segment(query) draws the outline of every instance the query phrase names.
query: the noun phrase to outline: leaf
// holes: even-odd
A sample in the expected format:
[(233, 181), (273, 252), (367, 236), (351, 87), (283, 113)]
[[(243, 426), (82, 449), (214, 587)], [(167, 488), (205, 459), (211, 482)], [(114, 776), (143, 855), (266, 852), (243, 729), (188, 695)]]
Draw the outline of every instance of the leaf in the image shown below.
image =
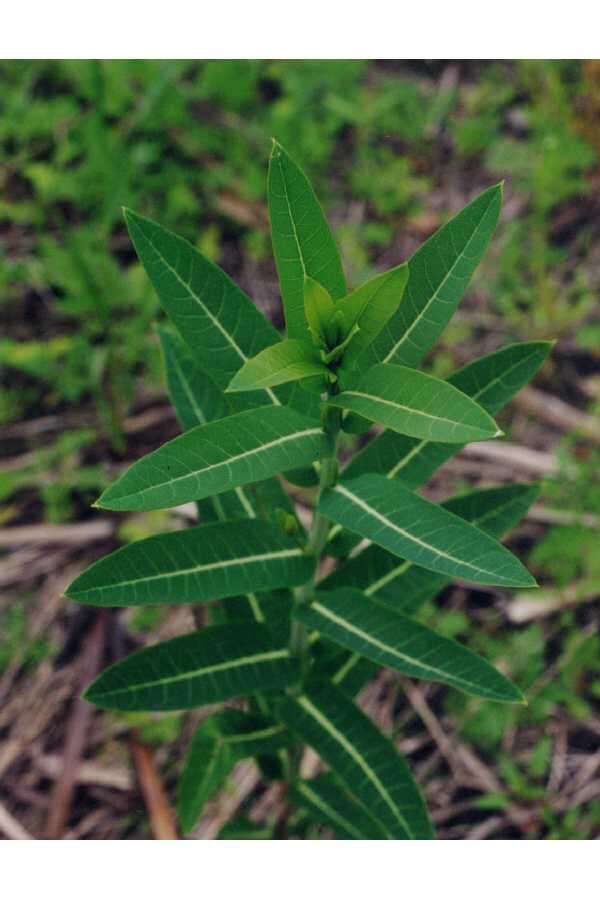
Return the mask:
[(521, 692), (503, 675), (483, 659), (460, 644), (407, 617), (390, 610), (353, 588), (346, 588), (333, 592), (319, 592), (311, 604), (298, 607), (294, 617), (346, 649), (357, 653), (382, 666), (390, 667), (410, 677), (427, 679), (447, 684), (473, 696), (512, 703), (524, 701)]
[[(346, 586), (358, 588), (396, 611), (409, 615), (414, 614), (425, 601), (433, 597), (452, 582), (447, 575), (435, 573), (402, 559), (373, 544), (350, 559), (319, 584), (320, 589), (331, 590)], [(538, 485), (513, 484), (500, 487), (473, 491), (453, 498), (442, 504), (443, 508), (469, 522), (488, 534), (499, 538), (518, 523), (539, 494)]]
[[(204, 257), (187, 241), (165, 229), (160, 225), (129, 210), (125, 210), (125, 219), (137, 253), (157, 293), (161, 303), (193, 353), (196, 360), (220, 388), (225, 388), (239, 368), (249, 359), (280, 339), (276, 330), (242, 290), (218, 267)], [(271, 402), (277, 402), (271, 391), (270, 395)]]
[(325, 493), (319, 507), (321, 514), (383, 547), (390, 552), (433, 571), (476, 583), (520, 587), (531, 587), (537, 584), (517, 558), (492, 538), (452, 513), (412, 493), (403, 485), (376, 474), (367, 474), (349, 482), (341, 483)]
[(123, 547), (94, 563), (68, 586), (66, 595), (77, 602), (99, 606), (130, 606), (148, 604), (198, 602), (234, 596), (239, 593), (261, 591), (301, 584), (311, 576), (314, 563), (295, 542), (269, 522), (242, 520), (237, 522), (212, 523), (171, 533), (159, 534)]
[(373, 421), (380, 422), (393, 430), (409, 436), (448, 443), (462, 443), (493, 438), (501, 434), (493, 419), (470, 398), (448, 383), (421, 372), (401, 366), (382, 364), (375, 366), (366, 373), (343, 381), (343, 391), (328, 401), (331, 405), (355, 412)]
[(278, 272), (287, 328), (287, 336), (291, 339), (306, 340), (308, 336), (304, 310), (304, 281), (307, 276), (319, 282), (334, 299), (344, 296), (346, 292), (345, 280), (338, 251), (331, 231), (307, 177), (281, 146), (274, 141), (269, 167), (268, 182), (268, 196), (273, 248)]
[(170, 398), (183, 431), (195, 426), (225, 417), (229, 411), (223, 394), (209, 377), (195, 362), (194, 357), (187, 346), (178, 335), (164, 328), (159, 328), (159, 334)]
[(486, 249), (497, 223), (502, 199), (502, 185), (497, 185), (488, 189), (470, 203), (418, 249), (409, 261), (409, 278), (404, 297), (397, 311), (377, 340), (364, 353), (357, 364), (364, 371), (379, 362), (393, 362), (411, 367), (418, 366), (427, 352), (437, 340), (451, 318), (472, 275)]
[(287, 648), (276, 647), (267, 629), (260, 625), (247, 623), (243, 625), (219, 625), (181, 636), (135, 652), (105, 670), (86, 691), (84, 698), (102, 708), (129, 711), (168, 711), (188, 709), (201, 705), (219, 702), (258, 691), (281, 690), (293, 684), (297, 676), (297, 668)]
[(286, 340), (267, 348), (246, 363), (236, 374), (227, 388), (227, 392), (250, 391), (273, 386), (314, 376), (328, 377), (328, 370), (321, 360), (317, 348), (298, 340)]
[[(544, 341), (534, 341), (509, 345), (474, 361), (450, 376), (448, 382), (474, 400), (491, 415), (496, 415), (508, 402), (535, 374), (546, 358), (552, 344)], [(387, 430), (368, 444), (365, 449), (356, 455), (343, 474), (343, 478), (353, 478), (365, 472), (381, 472), (389, 478), (396, 478), (411, 488), (417, 488), (425, 482), (441, 464), (459, 452), (460, 447), (411, 438)]]
[(164, 508), (220, 493), (253, 481), (260, 481), (278, 473), (311, 463), (319, 452), (321, 429), (313, 421), (288, 408), (271, 406), (245, 411), (191, 430), (165, 444), (133, 465), (101, 495), (95, 505), (112, 510), (146, 510)]
[(318, 346), (327, 347), (329, 342), (327, 330), (327, 326), (334, 312), (335, 307), (330, 295), (320, 283), (305, 275), (304, 282), (304, 310), (306, 321), (314, 343)]
[(338, 785), (331, 773), (322, 773), (309, 780), (299, 780), (292, 789), (291, 795), (298, 805), (305, 807), (316, 821), (333, 829), (339, 838), (353, 840), (378, 840), (385, 839), (386, 833), (380, 825), (347, 793)]
[(427, 812), (418, 788), (406, 763), (391, 743), (359, 709), (341, 692), (329, 683), (309, 687), (299, 696), (286, 698), (278, 707), (278, 715), (298, 737), (312, 747), (329, 766), (351, 795), (383, 828), (388, 839), (431, 839), (433, 835)]
[(354, 324), (358, 324), (359, 330), (345, 351), (342, 370), (347, 371), (353, 367), (362, 352), (367, 349), (379, 334), (396, 311), (401, 302), (408, 278), (408, 265), (405, 263), (376, 276), (337, 302), (335, 308), (341, 312), (343, 319), (344, 334), (348, 334)]
[(188, 833), (195, 825), (209, 799), (223, 786), (230, 772), (239, 761), (263, 752), (276, 750), (290, 742), (289, 732), (284, 726), (235, 709), (229, 709), (214, 714), (204, 721), (195, 732), (178, 785), (178, 816), (184, 833)]

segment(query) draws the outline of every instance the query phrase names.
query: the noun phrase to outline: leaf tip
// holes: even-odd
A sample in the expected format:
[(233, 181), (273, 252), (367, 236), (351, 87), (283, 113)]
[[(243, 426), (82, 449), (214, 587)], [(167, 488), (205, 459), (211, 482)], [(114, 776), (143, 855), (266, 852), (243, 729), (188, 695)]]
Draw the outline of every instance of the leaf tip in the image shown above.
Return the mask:
[(497, 429), (497, 430), (493, 436), (495, 438), (497, 438), (505, 436), (505, 432), (500, 429)]

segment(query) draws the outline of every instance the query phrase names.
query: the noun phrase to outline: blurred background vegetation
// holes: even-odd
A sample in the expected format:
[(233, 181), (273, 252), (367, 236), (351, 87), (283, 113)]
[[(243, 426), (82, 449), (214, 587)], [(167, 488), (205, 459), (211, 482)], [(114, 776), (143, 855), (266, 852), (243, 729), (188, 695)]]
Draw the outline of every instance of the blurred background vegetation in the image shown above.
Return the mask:
[[(12, 749), (0, 756), (0, 775), (13, 775), (6, 808), (35, 833), (42, 829), (50, 795), (60, 787), (60, 758), (68, 737), (79, 645), (89, 623), (60, 599), (60, 591), (75, 569), (119, 543), (169, 526), (167, 513), (99, 520), (88, 506), (118, 469), (177, 432), (166, 405), (155, 323), (158, 303), (127, 238), (120, 207), (129, 206), (183, 235), (226, 269), (280, 326), (281, 320), (265, 202), (266, 168), (272, 135), (285, 145), (310, 175), (336, 229), (349, 279), (354, 284), (408, 257), (444, 220), (490, 183), (505, 180), (505, 203), (498, 234), (430, 365), (441, 375), (513, 339), (557, 338), (555, 352), (536, 382), (502, 420), (508, 450), (492, 458), (466, 456), (443, 470), (432, 489), (445, 495), (466, 485), (512, 480), (543, 480), (541, 501), (512, 542), (543, 585), (537, 598), (454, 588), (426, 611), (429, 620), (504, 667), (530, 696), (524, 710), (485, 704), (439, 688), (403, 711), (389, 683), (376, 696), (376, 713), (402, 722), (444, 837), (590, 838), (600, 836), (600, 665), (597, 598), (600, 588), (600, 419), (600, 61), (217, 61), (17, 61), (0, 63), (0, 557), (0, 707), (0, 734)], [(78, 837), (145, 836), (146, 814), (122, 803), (123, 788), (90, 781), (77, 784), (64, 820)], [(133, 724), (156, 753), (161, 774), (169, 784), (177, 761), (167, 753), (187, 726), (183, 717), (141, 718)], [(122, 763), (112, 743), (124, 720), (104, 716), (79, 752), (86, 759), (108, 758), (108, 771)], [(159, 609), (126, 614), (127, 641), (141, 640), (174, 626)], [(32, 722), (33, 688), (38, 698), (55, 692), (56, 708)], [(87, 822), (99, 805), (110, 815)], [(439, 746), (439, 723), (452, 740)]]

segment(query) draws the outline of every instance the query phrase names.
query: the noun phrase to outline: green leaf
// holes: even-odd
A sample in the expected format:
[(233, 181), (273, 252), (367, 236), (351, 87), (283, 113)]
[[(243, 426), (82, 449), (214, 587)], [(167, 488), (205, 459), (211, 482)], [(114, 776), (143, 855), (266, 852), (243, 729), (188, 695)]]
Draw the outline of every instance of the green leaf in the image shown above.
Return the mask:
[(485, 251), (496, 226), (500, 210), (502, 195), (501, 184), (487, 190), (469, 204), (419, 248), (409, 261), (409, 278), (404, 297), (397, 311), (377, 340), (365, 352), (357, 365), (364, 370), (379, 362), (394, 362), (411, 367), (418, 366), (427, 352), (436, 341), (450, 320), (474, 271)]
[(331, 231), (307, 177), (279, 144), (274, 142), (269, 166), (268, 185), (268, 195), (273, 247), (278, 272), (287, 328), (287, 338), (304, 340), (308, 338), (304, 307), (304, 283), (307, 276), (319, 282), (334, 299), (344, 296), (346, 292), (345, 280), (338, 251)]
[(311, 604), (299, 607), (294, 614), (296, 618), (328, 639), (381, 665), (392, 668), (410, 677), (427, 679), (447, 684), (473, 696), (512, 703), (524, 701), (521, 692), (504, 676), (483, 659), (458, 643), (440, 635), (426, 626), (388, 609), (354, 588), (345, 588), (334, 592), (319, 592)]
[(321, 360), (317, 348), (298, 340), (286, 340), (267, 348), (246, 363), (236, 374), (227, 388), (227, 392), (255, 390), (315, 376), (327, 377), (328, 370)]
[[(552, 345), (549, 341), (534, 341), (509, 345), (474, 361), (450, 376), (448, 382), (474, 400), (492, 416), (497, 414), (509, 401), (533, 376), (545, 360)], [(344, 472), (344, 478), (353, 478), (366, 472), (380, 472), (388, 477), (400, 480), (409, 487), (416, 488), (422, 485), (440, 465), (459, 451), (459, 447), (406, 437), (387, 430), (368, 444), (365, 449), (356, 455)]]
[(329, 683), (309, 687), (299, 696), (289, 698), (278, 705), (278, 716), (304, 741), (310, 745), (329, 766), (351, 795), (383, 828), (388, 839), (431, 839), (433, 835), (427, 812), (418, 788), (406, 763), (392, 744), (358, 708), (341, 692)]
[(291, 795), (298, 805), (305, 807), (316, 821), (333, 829), (339, 838), (353, 840), (385, 840), (386, 832), (353, 798), (338, 785), (331, 773), (322, 773), (311, 780), (299, 780), (291, 791)]
[(379, 364), (364, 374), (348, 378), (342, 384), (343, 392), (328, 401), (331, 405), (355, 412), (373, 421), (381, 422), (387, 427), (403, 434), (418, 438), (449, 443), (462, 443), (498, 437), (501, 433), (492, 418), (470, 398), (448, 383), (421, 372), (403, 366)]
[(366, 350), (380, 333), (400, 305), (409, 275), (408, 265), (405, 263), (376, 276), (337, 302), (335, 309), (341, 311), (344, 335), (349, 334), (354, 324), (358, 325), (359, 330), (345, 351), (342, 370), (347, 371), (354, 366), (361, 353)]
[(276, 750), (289, 743), (289, 733), (284, 726), (235, 709), (229, 709), (216, 713), (205, 720), (195, 732), (178, 785), (178, 816), (184, 833), (188, 833), (198, 820), (206, 803), (224, 784), (233, 767), (243, 759), (264, 752)]
[(433, 571), (476, 583), (518, 587), (531, 587), (536, 585), (535, 581), (515, 556), (487, 534), (448, 511), (409, 491), (405, 486), (376, 474), (366, 474), (355, 480), (339, 484), (325, 494), (320, 504), (320, 511), (326, 517), (378, 544), (390, 552)]
[(288, 649), (276, 646), (266, 628), (256, 624), (245, 623), (241, 625), (217, 625), (142, 649), (106, 669), (85, 692), (85, 699), (102, 708), (129, 711), (170, 711), (187, 709), (261, 691), (283, 689), (293, 684), (297, 676), (297, 669)]
[(313, 421), (288, 408), (270, 406), (246, 411), (190, 430), (138, 461), (102, 494), (96, 505), (107, 509), (140, 511), (168, 507), (220, 493), (253, 481), (260, 481), (278, 473), (311, 463), (319, 452), (321, 429)]
[(335, 307), (330, 295), (321, 284), (310, 277), (306, 276), (304, 280), (304, 311), (307, 324), (314, 344), (326, 348), (329, 342), (327, 326), (335, 310)]
[[(320, 589), (331, 590), (346, 586), (358, 588), (396, 611), (409, 615), (414, 614), (425, 601), (433, 597), (452, 581), (447, 575), (432, 572), (397, 556), (373, 544), (347, 561), (319, 585)], [(518, 523), (539, 494), (538, 485), (513, 484), (500, 487), (473, 491), (453, 498), (442, 504), (443, 508), (469, 522), (493, 537), (499, 538)]]
[[(218, 267), (204, 257), (187, 241), (168, 231), (158, 224), (126, 209), (125, 219), (137, 253), (157, 293), (162, 305), (189, 346), (198, 362), (220, 388), (225, 388), (239, 368), (249, 359), (280, 339), (276, 330), (242, 290)], [(271, 402), (276, 402), (276, 398), (270, 393)]]
[(314, 563), (295, 542), (269, 522), (242, 520), (237, 522), (212, 523), (176, 532), (155, 535), (119, 549), (94, 563), (69, 585), (65, 595), (78, 602), (99, 606), (130, 606), (148, 604), (198, 602), (233, 596), (250, 591), (261, 591), (301, 584), (311, 576)]
[(182, 429), (187, 430), (195, 426), (225, 417), (229, 411), (223, 394), (210, 378), (196, 363), (193, 355), (187, 346), (178, 335), (164, 328), (159, 328), (159, 334), (165, 369), (169, 395)]

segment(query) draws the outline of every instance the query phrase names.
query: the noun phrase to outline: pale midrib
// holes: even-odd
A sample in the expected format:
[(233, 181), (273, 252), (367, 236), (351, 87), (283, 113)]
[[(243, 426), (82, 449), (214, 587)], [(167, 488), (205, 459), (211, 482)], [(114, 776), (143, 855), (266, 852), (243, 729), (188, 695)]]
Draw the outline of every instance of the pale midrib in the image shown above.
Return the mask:
[(379, 521), (387, 527), (401, 535), (412, 543), (415, 543), (439, 557), (443, 557), (452, 563), (468, 568), (474, 572), (481, 574), (493, 576), (498, 574), (479, 567), (477, 567), (461, 559), (454, 557), (438, 548), (431, 545), (398, 526), (344, 487), (340, 483), (333, 489), (337, 492), (345, 496), (361, 508), (371, 516)]
[(229, 466), (238, 461), (263, 452), (272, 448), (303, 437), (321, 434), (321, 428), (311, 428), (282, 437), (228, 458), (227, 459), (188, 473), (131, 493), (126, 495), (121, 495), (116, 498), (119, 502), (127, 501), (129, 497), (140, 497), (148, 493), (161, 489), (166, 485), (170, 486), (178, 482), (196, 478), (216, 469)]
[(243, 733), (232, 736), (220, 736), (220, 742), (225, 746), (234, 745), (237, 743), (243, 743), (252, 740), (266, 740), (272, 737), (276, 736), (285, 732), (285, 726), (281, 725), (274, 725), (253, 732)]
[(468, 428), (479, 433), (490, 437), (499, 436), (500, 432), (494, 435), (480, 428), (441, 416), (438, 414), (433, 415), (418, 409), (399, 404), (398, 402), (385, 399), (379, 396), (352, 390), (345, 390), (338, 398), (339, 403), (335, 405), (341, 405), (341, 401), (347, 396), (353, 396), (365, 399), (372, 402), (383, 404), (408, 413), (412, 415), (420, 416), (432, 422), (443, 422), (453, 426), (455, 428)]
[[(244, 363), (248, 361), (248, 357), (229, 333), (222, 325), (192, 288), (191, 283), (186, 282), (177, 271), (166, 259), (149, 236), (142, 231), (143, 238), (149, 243), (153, 250), (161, 260), (163, 264), (202, 309), (212, 323), (236, 352)], [(273, 404), (280, 406), (280, 401), (270, 389), (266, 389), (266, 392), (269, 396)]]
[(344, 735), (335, 726), (309, 699), (305, 694), (297, 698), (297, 702), (343, 747), (365, 774), (389, 807), (408, 835), (412, 834), (411, 830), (407, 822), (396, 806), (391, 796), (377, 775), (362, 756)]
[(148, 688), (164, 685), (170, 685), (194, 678), (210, 675), (230, 669), (240, 668), (244, 666), (286, 658), (290, 656), (289, 649), (284, 649), (268, 651), (215, 664), (198, 669), (185, 672), (177, 675), (142, 683), (137, 683), (132, 686), (114, 689), (97, 695), (104, 697), (114, 696), (116, 694), (129, 693)]
[(370, 585), (363, 591), (368, 597), (375, 593), (391, 581), (404, 572), (414, 564), (408, 561), (404, 561), (399, 565)]
[(333, 623), (357, 636), (366, 643), (371, 645), (386, 653), (395, 657), (407, 664), (438, 676), (442, 680), (451, 679), (471, 689), (473, 688), (473, 683), (466, 679), (438, 668), (428, 663), (424, 663), (379, 640), (344, 618), (335, 614), (331, 610), (316, 601), (311, 607)]
[(392, 348), (382, 362), (388, 363), (397, 352), (426, 314), (432, 303), (436, 301), (440, 293), (448, 280), (454, 272), (456, 267), (466, 254), (471, 243), (478, 234), (482, 223), (486, 217), (492, 201), (490, 201), (481, 217), (477, 227), (466, 243), (463, 249), (440, 283), (438, 287), (426, 304), (400, 338)]
[(136, 585), (142, 585), (148, 582), (196, 574), (217, 569), (225, 569), (234, 566), (241, 566), (257, 562), (263, 562), (272, 560), (302, 556), (303, 552), (301, 548), (293, 548), (279, 551), (226, 560), (220, 560), (216, 562), (199, 565), (186, 569), (176, 569), (169, 572), (147, 576), (137, 579), (108, 584), (89, 588), (82, 591), (82, 593), (88, 593), (88, 591), (109, 589), (113, 590)]
[[(300, 783), (297, 787), (298, 792), (304, 796), (333, 821), (350, 833), (354, 835), (356, 839), (361, 840), (365, 839), (365, 835), (360, 832), (353, 824), (346, 819), (332, 807), (319, 795), (315, 792), (305, 783)], [(389, 833), (384, 830), (386, 837), (390, 837)]]

